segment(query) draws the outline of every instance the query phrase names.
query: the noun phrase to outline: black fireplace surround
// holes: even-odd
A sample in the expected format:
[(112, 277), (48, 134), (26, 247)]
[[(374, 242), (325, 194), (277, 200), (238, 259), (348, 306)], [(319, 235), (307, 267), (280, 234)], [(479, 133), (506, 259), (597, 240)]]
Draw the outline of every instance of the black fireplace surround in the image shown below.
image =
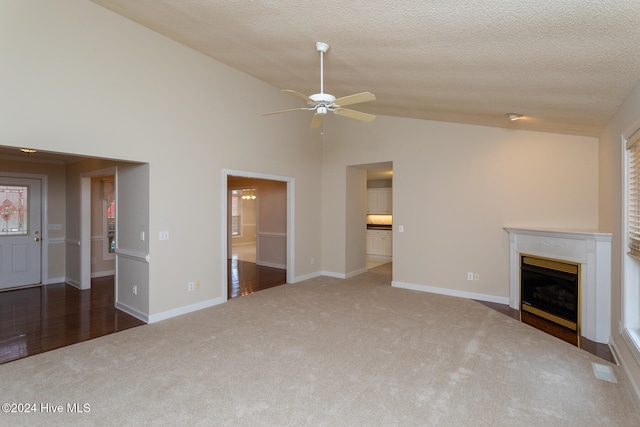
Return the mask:
[(524, 255), (521, 258), (521, 310), (578, 333), (579, 303), (579, 265)]

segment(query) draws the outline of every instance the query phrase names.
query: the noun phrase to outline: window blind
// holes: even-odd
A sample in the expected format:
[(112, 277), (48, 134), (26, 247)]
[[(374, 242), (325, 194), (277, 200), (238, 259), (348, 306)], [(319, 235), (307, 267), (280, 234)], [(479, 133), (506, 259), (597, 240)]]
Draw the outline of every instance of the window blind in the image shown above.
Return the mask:
[(627, 239), (630, 254), (636, 258), (640, 258), (640, 128), (628, 138), (626, 146), (627, 152)]

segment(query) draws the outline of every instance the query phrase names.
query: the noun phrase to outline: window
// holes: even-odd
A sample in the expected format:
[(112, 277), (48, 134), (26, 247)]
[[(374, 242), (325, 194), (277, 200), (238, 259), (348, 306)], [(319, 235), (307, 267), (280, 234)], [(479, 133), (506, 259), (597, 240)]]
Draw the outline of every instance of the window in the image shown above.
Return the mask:
[(103, 198), (103, 235), (105, 236), (104, 241), (107, 246), (103, 246), (103, 259), (110, 259), (115, 252), (116, 246), (115, 224), (116, 220), (115, 191), (115, 185), (114, 176), (110, 176), (102, 178)]
[(640, 130), (632, 135), (628, 140), (626, 145), (627, 151), (627, 242), (630, 255), (640, 259), (640, 142)]
[(242, 192), (239, 190), (232, 190), (231, 210), (232, 218), (231, 228), (232, 230), (232, 236), (241, 236), (241, 225), (242, 197)]
[(640, 129), (626, 139), (626, 166), (625, 170), (626, 202), (625, 234), (626, 238), (626, 255), (624, 255), (623, 280), (623, 299), (621, 332), (637, 360), (640, 364)]
[(15, 236), (28, 234), (28, 186), (20, 186), (0, 185), (0, 235), (8, 235)]

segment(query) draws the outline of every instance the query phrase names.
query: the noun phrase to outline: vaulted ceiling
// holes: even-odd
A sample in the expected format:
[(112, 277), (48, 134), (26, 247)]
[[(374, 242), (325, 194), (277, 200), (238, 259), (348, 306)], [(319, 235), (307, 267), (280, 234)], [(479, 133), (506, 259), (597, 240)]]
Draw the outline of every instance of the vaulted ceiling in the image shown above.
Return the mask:
[[(352, 108), (374, 114), (591, 136), (599, 135), (640, 77), (640, 2), (625, 0), (494, 0), (490, 1), (434, 0), (370, 0), (366, 2), (345, 0), (308, 1), (304, 0), (258, 1), (198, 0), (90, 0), (230, 66), (282, 89), (293, 89), (308, 95), (319, 92), (319, 56), (314, 43), (320, 40), (332, 46), (325, 56), (325, 91), (339, 97), (365, 91), (373, 92), (378, 99)], [(505, 113), (522, 113), (525, 119), (509, 122)]]

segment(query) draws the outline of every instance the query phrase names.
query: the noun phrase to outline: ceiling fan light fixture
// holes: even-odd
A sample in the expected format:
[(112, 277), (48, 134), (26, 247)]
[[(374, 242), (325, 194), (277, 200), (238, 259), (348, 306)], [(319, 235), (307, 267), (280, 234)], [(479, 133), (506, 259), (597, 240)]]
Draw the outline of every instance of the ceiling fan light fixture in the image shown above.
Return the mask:
[(522, 118), (523, 118), (523, 116), (522, 114), (512, 113), (506, 113), (505, 116), (511, 121), (516, 121)]
[(24, 153), (30, 154), (35, 153), (38, 151), (34, 149), (22, 148), (19, 150)]
[(376, 99), (375, 95), (369, 92), (363, 92), (338, 98), (328, 93), (324, 93), (324, 65), (323, 56), (330, 48), (328, 44), (321, 42), (316, 42), (316, 49), (320, 54), (320, 92), (309, 96), (288, 88), (283, 90), (307, 102), (307, 107), (289, 109), (262, 114), (265, 115), (270, 115), (290, 112), (295, 111), (315, 111), (309, 128), (314, 129), (320, 127), (324, 116), (331, 112), (341, 116), (366, 122), (370, 122), (376, 119), (374, 115), (344, 108), (344, 106), (373, 101)]

